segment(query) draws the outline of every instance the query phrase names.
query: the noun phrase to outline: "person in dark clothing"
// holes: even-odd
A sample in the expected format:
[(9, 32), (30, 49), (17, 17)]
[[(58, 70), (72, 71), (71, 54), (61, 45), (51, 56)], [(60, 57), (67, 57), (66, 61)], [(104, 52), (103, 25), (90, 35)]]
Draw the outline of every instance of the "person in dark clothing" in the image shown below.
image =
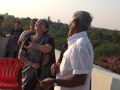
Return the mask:
[[(51, 72), (53, 76), (56, 76), (57, 72), (58, 73), (60, 65), (62, 61), (63, 55), (68, 48), (68, 44), (67, 43), (63, 44), (63, 45), (60, 51), (60, 55), (57, 61), (57, 63), (52, 64), (51, 68)], [(68, 32), (68, 37), (69, 39), (70, 35)]]
[(56, 76), (57, 72), (58, 74), (59, 69), (63, 56), (64, 52), (67, 50), (68, 46), (68, 44), (66, 43), (62, 46), (61, 50), (60, 55), (57, 61), (57, 63), (52, 64), (51, 68), (51, 72), (53, 76)]
[(19, 49), (17, 42), (19, 38), (19, 37), (23, 31), (23, 29), (21, 27), (21, 22), (19, 21), (18, 20), (15, 24), (15, 29), (14, 27), (11, 31), (10, 29), (10, 33), (8, 34), (10, 34), (10, 38), (7, 44), (6, 49), (6, 53), (5, 57), (10, 57), (17, 58)]

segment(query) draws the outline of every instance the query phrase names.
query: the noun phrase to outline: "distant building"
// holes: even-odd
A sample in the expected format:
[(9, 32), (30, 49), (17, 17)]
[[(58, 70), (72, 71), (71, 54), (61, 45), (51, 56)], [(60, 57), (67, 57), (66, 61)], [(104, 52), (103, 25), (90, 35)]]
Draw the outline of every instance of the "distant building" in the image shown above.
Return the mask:
[(3, 14), (0, 14), (1, 15), (5, 17), (6, 18), (10, 17), (14, 17), (14, 15), (10, 15), (7, 13)]
[(7, 18), (8, 17), (8, 13), (5, 13), (4, 17)]

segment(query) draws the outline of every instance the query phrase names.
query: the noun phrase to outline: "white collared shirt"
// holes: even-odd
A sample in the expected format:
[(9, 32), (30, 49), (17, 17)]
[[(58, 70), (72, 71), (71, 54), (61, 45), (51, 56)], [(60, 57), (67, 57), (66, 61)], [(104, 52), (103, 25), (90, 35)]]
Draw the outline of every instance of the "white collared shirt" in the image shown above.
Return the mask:
[(59, 72), (56, 78), (66, 78), (74, 75), (87, 74), (86, 80), (84, 85), (83, 86), (79, 86), (71, 88), (68, 88), (59, 86), (55, 86), (55, 90), (89, 90), (90, 86), (90, 81), (91, 73), (93, 65), (93, 48), (88, 38), (87, 33), (85, 30), (84, 32), (82, 32), (78, 33), (73, 36), (72, 35), (69, 39), (68, 37), (68, 48), (65, 53), (64, 52), (63, 58), (61, 63)]

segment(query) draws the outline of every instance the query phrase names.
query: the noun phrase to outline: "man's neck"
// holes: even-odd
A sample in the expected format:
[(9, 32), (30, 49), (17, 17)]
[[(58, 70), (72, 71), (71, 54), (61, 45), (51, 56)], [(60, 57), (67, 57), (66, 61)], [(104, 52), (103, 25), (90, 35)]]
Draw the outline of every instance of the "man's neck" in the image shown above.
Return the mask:
[(74, 34), (73, 32), (72, 36), (76, 34), (81, 32), (86, 31), (85, 29), (78, 27), (74, 30)]

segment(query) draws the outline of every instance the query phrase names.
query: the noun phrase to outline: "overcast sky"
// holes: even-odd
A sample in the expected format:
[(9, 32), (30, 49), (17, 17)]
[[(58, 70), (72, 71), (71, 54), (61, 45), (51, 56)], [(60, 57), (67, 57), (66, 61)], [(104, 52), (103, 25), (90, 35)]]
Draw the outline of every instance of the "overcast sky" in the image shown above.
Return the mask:
[(69, 23), (69, 21), (71, 18), (74, 12), (77, 11), (82, 10), (90, 12), (92, 14), (93, 18), (92, 26), (96, 27), (112, 29), (116, 29), (120, 30), (120, 0), (1, 0), (0, 3), (0, 14), (3, 14), (8, 13), (10, 15), (15, 15), (13, 16), (22, 18), (20, 17), (40, 18), (47, 18), (49, 16), (51, 17), (52, 21), (57, 21), (58, 19), (63, 23)]

